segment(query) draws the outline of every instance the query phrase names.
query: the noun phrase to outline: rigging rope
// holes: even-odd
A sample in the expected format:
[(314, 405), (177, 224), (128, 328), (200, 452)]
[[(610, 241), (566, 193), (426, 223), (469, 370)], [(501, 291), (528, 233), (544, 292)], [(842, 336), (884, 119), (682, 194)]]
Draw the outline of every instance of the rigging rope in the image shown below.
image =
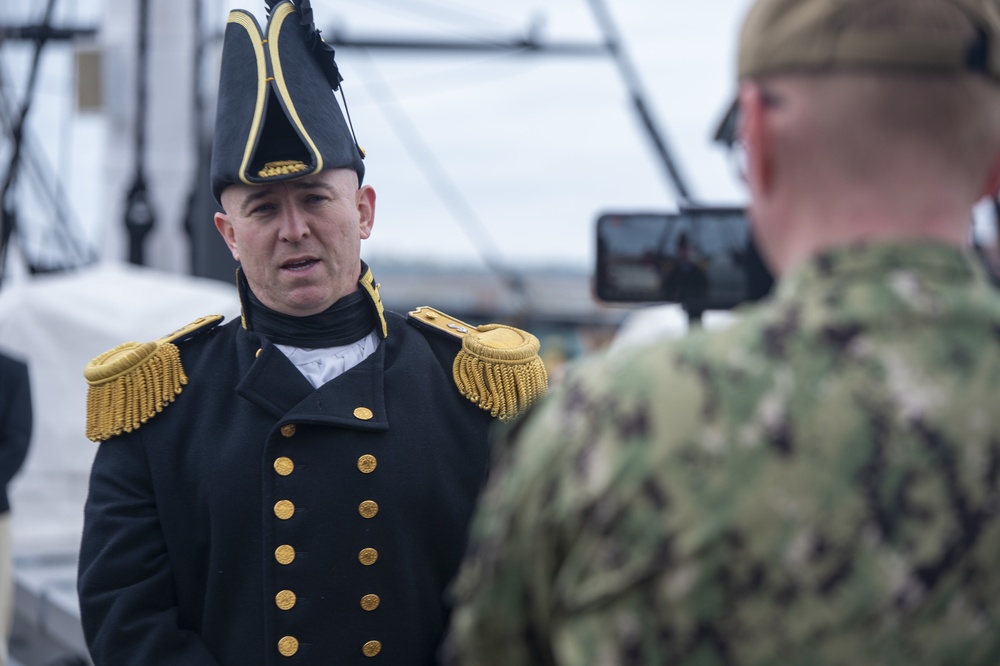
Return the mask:
[(145, 160), (145, 128), (147, 116), (147, 97), (148, 29), (149, 0), (139, 0), (138, 38), (136, 72), (135, 156), (133, 180), (126, 197), (125, 225), (129, 235), (129, 262), (139, 265), (145, 264), (143, 242), (155, 224), (155, 215), (147, 189), (144, 166)]

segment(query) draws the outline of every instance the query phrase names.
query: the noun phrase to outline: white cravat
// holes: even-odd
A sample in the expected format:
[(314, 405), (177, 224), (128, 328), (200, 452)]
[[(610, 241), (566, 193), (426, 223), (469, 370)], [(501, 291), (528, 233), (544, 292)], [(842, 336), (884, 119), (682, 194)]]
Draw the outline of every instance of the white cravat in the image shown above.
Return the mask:
[(370, 334), (355, 342), (347, 345), (326, 348), (310, 349), (278, 344), (276, 345), (299, 370), (314, 388), (318, 388), (362, 362), (376, 350), (379, 343), (378, 333), (374, 329)]

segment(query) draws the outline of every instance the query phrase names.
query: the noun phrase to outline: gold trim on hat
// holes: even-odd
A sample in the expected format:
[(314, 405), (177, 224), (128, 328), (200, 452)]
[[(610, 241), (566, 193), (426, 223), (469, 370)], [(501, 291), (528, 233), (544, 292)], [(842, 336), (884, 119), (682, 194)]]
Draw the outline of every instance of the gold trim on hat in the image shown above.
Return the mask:
[(238, 24), (247, 31), (249, 39), (254, 51), (257, 68), (257, 77), (258, 85), (253, 118), (247, 142), (244, 148), (244, 153), (239, 172), (240, 180), (247, 184), (252, 184), (245, 175), (248, 170), (256, 140), (263, 117), (267, 88), (266, 80), (267, 76), (267, 66), (259, 27), (252, 15), (242, 10), (232, 10), (229, 15), (228, 22)]
[(267, 45), (270, 57), (270, 63), (274, 80), (273, 83), (277, 88), (291, 121), (309, 148), (316, 161), (316, 166), (310, 174), (320, 173), (323, 169), (323, 158), (312, 139), (309, 135), (298, 114), (284, 78), (280, 57), (279, 46), (279, 37), (282, 24), (287, 17), (295, 12), (294, 4), (286, 3), (278, 6), (269, 23)]

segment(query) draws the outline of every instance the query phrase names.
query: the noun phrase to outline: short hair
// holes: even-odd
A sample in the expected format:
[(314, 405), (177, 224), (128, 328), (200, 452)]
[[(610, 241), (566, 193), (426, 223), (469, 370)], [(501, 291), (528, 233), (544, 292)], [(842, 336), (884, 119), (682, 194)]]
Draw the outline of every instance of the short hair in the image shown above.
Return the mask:
[[(863, 171), (880, 168), (880, 150), (906, 147), (934, 161), (940, 168), (954, 170), (971, 178), (983, 177), (994, 159), (1000, 143), (1000, 87), (992, 80), (977, 74), (938, 74), (887, 70), (853, 74), (848, 70), (841, 70), (845, 74), (819, 78), (812, 93), (821, 96), (815, 103), (825, 105), (827, 112), (819, 111), (822, 121), (838, 132), (837, 138), (852, 166)], [(975, 37), (976, 27), (964, 12), (953, 3), (940, 0), (878, 0), (849, 18), (856, 26), (866, 30), (948, 32), (959, 32), (970, 41)]]

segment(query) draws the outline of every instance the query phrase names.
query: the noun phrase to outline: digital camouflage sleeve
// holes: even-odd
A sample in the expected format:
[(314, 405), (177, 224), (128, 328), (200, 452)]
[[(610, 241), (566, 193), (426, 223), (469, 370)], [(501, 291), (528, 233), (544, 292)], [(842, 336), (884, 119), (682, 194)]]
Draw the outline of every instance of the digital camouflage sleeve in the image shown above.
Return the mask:
[(763, 664), (995, 665), (1000, 662), (1000, 520), (1000, 298), (966, 256), (941, 245), (913, 245), (836, 250), (788, 276), (769, 303), (745, 312), (731, 328), (585, 362), (519, 426), (497, 443), (497, 463), (475, 520), (470, 550), (455, 589), (457, 604), (445, 657), (449, 664), (560, 666)]

